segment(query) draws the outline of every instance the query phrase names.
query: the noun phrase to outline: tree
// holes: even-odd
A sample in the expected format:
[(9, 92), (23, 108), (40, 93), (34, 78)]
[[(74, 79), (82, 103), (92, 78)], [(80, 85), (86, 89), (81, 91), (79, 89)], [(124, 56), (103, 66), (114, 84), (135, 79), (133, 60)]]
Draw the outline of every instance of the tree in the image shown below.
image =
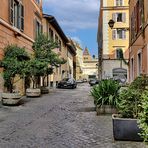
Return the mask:
[(52, 42), (54, 41), (48, 39), (48, 37), (43, 34), (40, 34), (36, 39), (33, 45), (34, 55), (34, 57), (29, 61), (28, 68), (28, 73), (30, 76), (33, 82), (33, 87), (37, 87), (37, 81), (42, 75), (43, 79), (43, 85), (44, 83), (45, 77), (48, 77), (48, 75), (53, 73), (53, 67), (57, 67), (61, 64), (64, 64), (66, 61), (62, 58), (58, 57), (60, 56), (54, 52), (53, 49), (58, 48), (58, 44), (56, 42)]
[(4, 86), (6, 87), (8, 91), (12, 93), (13, 91), (13, 86), (15, 82), (14, 81), (16, 75), (18, 75), (22, 80), (25, 77), (26, 73), (26, 69), (27, 61), (30, 59), (26, 51), (25, 52), (25, 48), (21, 48), (16, 45), (8, 45), (4, 50), (4, 57), (1, 61), (0, 60), (1, 64), (0, 66), (4, 69), (3, 70)]

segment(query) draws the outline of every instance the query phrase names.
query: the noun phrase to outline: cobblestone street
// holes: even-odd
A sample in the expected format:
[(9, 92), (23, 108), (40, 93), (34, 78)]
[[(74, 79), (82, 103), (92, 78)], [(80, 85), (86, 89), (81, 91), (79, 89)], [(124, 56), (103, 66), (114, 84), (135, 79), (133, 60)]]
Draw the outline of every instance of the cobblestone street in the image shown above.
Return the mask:
[(143, 143), (139, 142), (128, 142), (114, 141), (112, 133), (112, 125), (111, 116), (96, 116), (96, 114), (93, 110), (94, 107), (92, 99), (89, 92), (91, 87), (86, 83), (84, 84), (80, 84), (77, 89), (58, 89), (51, 91), (48, 95), (44, 95), (40, 98), (24, 98), (24, 103), (18, 107), (14, 107), (0, 106), (0, 148), (146, 148)]

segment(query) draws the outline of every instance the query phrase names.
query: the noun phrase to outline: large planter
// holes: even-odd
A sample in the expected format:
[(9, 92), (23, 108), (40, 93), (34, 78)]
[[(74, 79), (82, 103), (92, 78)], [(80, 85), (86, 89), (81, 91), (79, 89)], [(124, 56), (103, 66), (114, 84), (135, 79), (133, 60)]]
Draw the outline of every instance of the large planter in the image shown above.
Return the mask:
[(18, 93), (3, 93), (1, 94), (2, 100), (2, 104), (5, 105), (17, 105), (20, 101), (22, 96)]
[(97, 115), (104, 114), (113, 114), (117, 113), (117, 109), (116, 108), (111, 106), (112, 105), (103, 105), (100, 107), (97, 106), (96, 109)]
[(41, 94), (48, 94), (49, 92), (49, 88), (47, 87), (41, 87)]
[(112, 115), (113, 129), (113, 135), (115, 140), (120, 140), (135, 141), (143, 141), (143, 139), (139, 136), (138, 132), (139, 133), (141, 132), (140, 128), (139, 128), (137, 123), (137, 119), (121, 118), (119, 118), (119, 115), (114, 114)]
[(29, 89), (26, 89), (26, 96), (29, 97), (39, 97), (41, 94), (41, 89), (37, 88), (35, 89), (31, 88), (27, 88)]

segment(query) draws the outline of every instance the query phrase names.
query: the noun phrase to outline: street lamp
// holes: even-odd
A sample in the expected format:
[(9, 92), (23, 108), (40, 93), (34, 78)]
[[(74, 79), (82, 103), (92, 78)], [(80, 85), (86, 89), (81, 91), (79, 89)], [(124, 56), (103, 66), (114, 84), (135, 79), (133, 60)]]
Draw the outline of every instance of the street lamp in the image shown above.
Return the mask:
[(112, 19), (110, 19), (108, 23), (109, 27), (112, 29), (113, 29), (115, 21)]

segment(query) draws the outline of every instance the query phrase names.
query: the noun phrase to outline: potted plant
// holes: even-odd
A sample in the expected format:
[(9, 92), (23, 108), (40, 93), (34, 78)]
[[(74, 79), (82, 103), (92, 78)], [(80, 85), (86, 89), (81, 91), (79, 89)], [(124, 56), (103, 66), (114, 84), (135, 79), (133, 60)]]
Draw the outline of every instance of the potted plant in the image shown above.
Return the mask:
[(142, 99), (142, 95), (145, 91), (146, 90), (146, 86), (148, 86), (148, 78), (145, 76), (140, 76), (135, 79), (128, 88), (129, 89), (124, 89), (120, 94), (119, 96), (118, 109), (119, 114), (114, 114), (112, 115), (113, 127), (113, 131), (114, 139), (117, 140), (125, 140), (136, 141), (140, 141), (144, 140), (140, 137), (139, 133), (141, 132), (141, 130), (138, 126), (138, 117), (140, 112), (142, 112), (142, 108), (141, 105), (143, 100)]
[(94, 103), (96, 107), (97, 115), (103, 113), (116, 113), (116, 107), (118, 100), (120, 86), (119, 83), (111, 79), (107, 79), (105, 80), (101, 80), (99, 84), (94, 86), (91, 91), (91, 95), (92, 95), (94, 99)]
[[(4, 57), (1, 61), (1, 66), (3, 69), (3, 71), (4, 85), (6, 89), (5, 91), (7, 92), (2, 93), (2, 104), (9, 105), (14, 105), (18, 104), (21, 98), (21, 94), (14, 89), (14, 84), (18, 82), (20, 80), (24, 79), (25, 75), (27, 62), (29, 59), (29, 57), (27, 53), (24, 48), (21, 48), (16, 45), (8, 45), (4, 50)], [(17, 76), (17, 80), (16, 78)]]

